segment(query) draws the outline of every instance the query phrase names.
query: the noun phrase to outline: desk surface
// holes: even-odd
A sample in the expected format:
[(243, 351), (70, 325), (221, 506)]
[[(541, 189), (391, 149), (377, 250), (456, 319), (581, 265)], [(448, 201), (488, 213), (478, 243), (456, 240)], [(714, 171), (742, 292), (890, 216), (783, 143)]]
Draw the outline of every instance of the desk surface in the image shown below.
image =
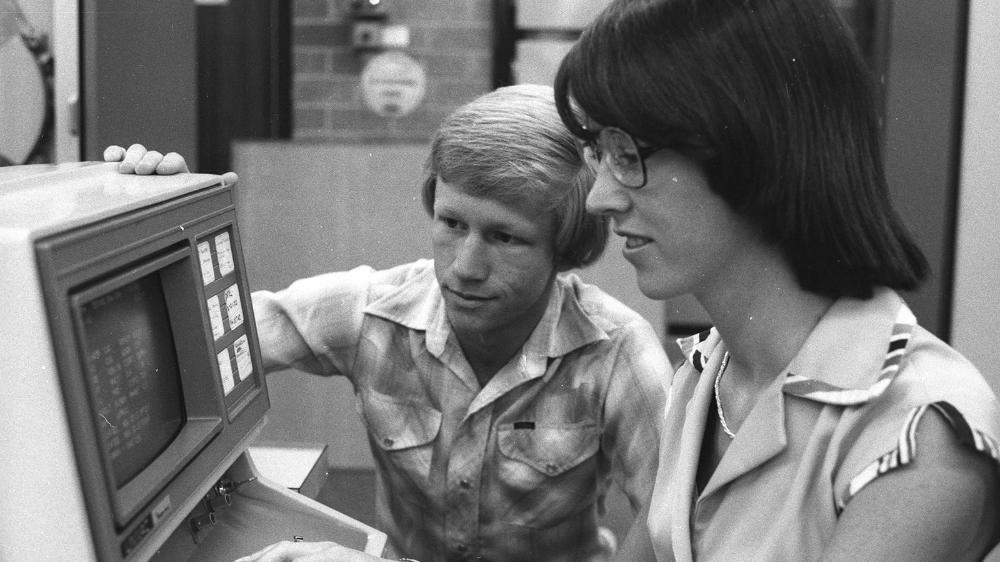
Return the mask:
[(327, 456), (328, 445), (320, 443), (297, 443), (275, 442), (264, 440), (248, 448), (248, 453), (261, 475), (276, 483), (314, 499), (325, 483), (329, 468)]

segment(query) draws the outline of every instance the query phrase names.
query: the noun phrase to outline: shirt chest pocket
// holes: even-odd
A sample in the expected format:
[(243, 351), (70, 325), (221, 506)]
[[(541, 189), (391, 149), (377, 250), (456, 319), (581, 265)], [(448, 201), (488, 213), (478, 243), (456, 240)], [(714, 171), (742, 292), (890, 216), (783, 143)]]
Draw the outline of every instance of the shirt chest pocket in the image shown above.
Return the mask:
[(505, 424), (500, 427), (498, 433), (498, 446), (502, 454), (508, 459), (529, 467), (536, 472), (549, 477), (556, 477), (576, 467), (593, 456), (598, 451), (600, 433), (596, 424), (592, 423), (577, 424), (531, 425), (527, 427), (520, 427), (524, 422), (516, 424)]
[(598, 474), (598, 454), (601, 433), (594, 423), (576, 424), (536, 425), (524, 428), (525, 421), (514, 424), (501, 425), (498, 429), (498, 483), (503, 489), (503, 497), (516, 498), (519, 508), (510, 510), (503, 515), (506, 523), (520, 527), (547, 528), (572, 519), (582, 525), (585, 519), (576, 516), (587, 510), (596, 501)]
[(367, 428), (372, 445), (373, 454), (385, 456), (394, 466), (423, 481), (428, 476), (433, 450), (433, 444), (439, 432), (442, 418), (441, 413), (432, 407), (373, 391), (368, 390), (360, 393), (360, 409)]

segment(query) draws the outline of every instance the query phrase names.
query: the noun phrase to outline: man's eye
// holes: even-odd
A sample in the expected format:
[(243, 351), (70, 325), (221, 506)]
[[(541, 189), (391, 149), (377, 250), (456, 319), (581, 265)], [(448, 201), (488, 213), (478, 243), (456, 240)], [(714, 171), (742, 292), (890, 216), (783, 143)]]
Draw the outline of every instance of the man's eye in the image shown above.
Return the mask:
[(445, 226), (451, 229), (459, 228), (459, 222), (455, 219), (450, 218), (446, 217), (441, 217), (441, 221), (445, 224)]
[(512, 243), (515, 239), (514, 236), (504, 232), (496, 232), (493, 236), (496, 241), (506, 244)]

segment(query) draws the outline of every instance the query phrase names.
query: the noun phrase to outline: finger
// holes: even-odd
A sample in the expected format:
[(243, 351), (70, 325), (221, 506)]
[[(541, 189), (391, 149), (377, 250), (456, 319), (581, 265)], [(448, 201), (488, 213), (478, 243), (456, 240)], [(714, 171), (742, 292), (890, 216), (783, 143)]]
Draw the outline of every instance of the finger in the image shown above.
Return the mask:
[(170, 175), (180, 173), (187, 173), (189, 170), (185, 160), (181, 155), (175, 152), (171, 152), (164, 155), (154, 172), (160, 175)]
[(326, 546), (321, 550), (311, 553), (306, 553), (294, 559), (294, 562), (378, 562), (382, 559), (333, 543), (326, 543)]
[(357, 552), (342, 548), (330, 548), (319, 552), (309, 553), (305, 554), (294, 559), (294, 562), (368, 562), (368, 560), (357, 558)]
[(143, 145), (139, 144), (132, 144), (126, 151), (124, 157), (119, 165), (119, 171), (122, 173), (134, 173), (136, 165), (139, 163), (147, 151)]
[(135, 166), (135, 173), (138, 175), (149, 175), (154, 173), (163, 159), (163, 154), (157, 151), (152, 150), (145, 153)]
[(238, 175), (234, 172), (227, 172), (222, 175), (222, 181), (223, 185), (235, 185), (238, 181)]
[(333, 543), (295, 542), (285, 540), (275, 543), (264, 548), (248, 556), (239, 559), (234, 562), (297, 562), (305, 559), (321, 551)]
[(118, 162), (122, 160), (126, 152), (124, 148), (120, 146), (116, 145), (111, 145), (106, 148), (103, 154), (103, 160), (106, 162)]
[(334, 542), (299, 542), (281, 541), (236, 562), (371, 562), (381, 560), (358, 551), (344, 547)]
[(263, 562), (271, 560), (280, 560), (280, 558), (274, 558), (274, 554), (283, 547), (283, 543), (279, 542), (279, 543), (272, 544), (247, 556), (241, 557), (233, 562)]

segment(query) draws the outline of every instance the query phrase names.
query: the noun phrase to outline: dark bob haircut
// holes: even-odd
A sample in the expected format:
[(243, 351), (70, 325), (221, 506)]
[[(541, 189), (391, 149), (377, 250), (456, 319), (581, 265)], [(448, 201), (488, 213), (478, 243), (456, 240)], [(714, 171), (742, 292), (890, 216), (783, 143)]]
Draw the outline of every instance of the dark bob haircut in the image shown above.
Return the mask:
[(709, 184), (736, 212), (750, 219), (785, 254), (803, 288), (823, 295), (868, 298), (877, 285), (911, 291), (927, 276), (928, 264), (891, 205), (883, 169), (881, 137), (874, 103), (874, 89), (867, 68), (829, 0), (616, 0), (588, 27), (560, 65), (555, 84), (557, 103), (563, 122), (581, 139), (593, 134), (573, 109), (578, 105), (590, 120), (604, 126), (617, 126), (652, 145), (672, 148), (702, 162)]
[(554, 250), (557, 270), (563, 271), (588, 265), (597, 260), (604, 251), (608, 237), (607, 220), (586, 212), (586, 202), (594, 177), (582, 161), (575, 138), (562, 123), (555, 106), (553, 88), (546, 86), (526, 84), (504, 87), (483, 95), (456, 110), (444, 119), (432, 139), (422, 194), (424, 209), (432, 216), (438, 178), (470, 194), (525, 208), (546, 210), (552, 218), (554, 229)]

